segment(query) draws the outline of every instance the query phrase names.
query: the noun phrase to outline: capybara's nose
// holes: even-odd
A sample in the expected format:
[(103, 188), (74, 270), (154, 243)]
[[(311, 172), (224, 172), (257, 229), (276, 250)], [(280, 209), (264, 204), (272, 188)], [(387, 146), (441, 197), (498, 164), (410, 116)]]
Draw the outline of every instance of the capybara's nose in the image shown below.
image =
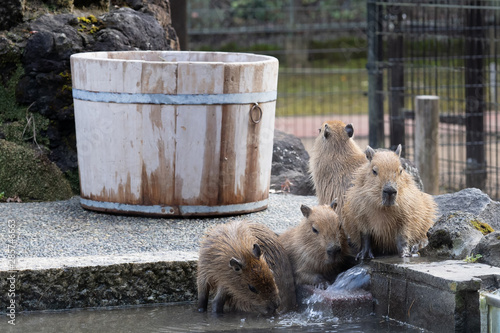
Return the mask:
[(339, 253), (341, 249), (340, 246), (335, 245), (331, 245), (327, 248), (327, 252), (328, 256), (333, 257), (334, 257), (335, 254)]
[(393, 196), (397, 194), (397, 190), (391, 185), (385, 185), (383, 189), (383, 193), (389, 197)]
[(272, 315), (273, 314), (275, 313), (278, 308), (280, 304), (280, 301), (278, 300), (273, 300), (267, 307), (267, 313)]

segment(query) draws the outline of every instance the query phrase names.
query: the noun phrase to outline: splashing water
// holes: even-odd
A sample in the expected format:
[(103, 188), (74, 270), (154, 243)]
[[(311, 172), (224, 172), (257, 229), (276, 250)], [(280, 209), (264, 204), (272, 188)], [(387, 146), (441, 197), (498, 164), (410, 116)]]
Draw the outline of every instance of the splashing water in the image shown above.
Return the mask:
[(352, 268), (340, 274), (333, 284), (329, 285), (326, 289), (314, 288), (311, 295), (305, 298), (302, 303), (306, 308), (293, 318), (285, 318), (297, 325), (299, 321), (303, 323), (306, 322), (310, 325), (312, 323), (328, 323), (333, 324), (338, 323), (340, 319), (333, 310), (336, 303), (341, 304), (348, 304), (350, 299), (354, 300), (361, 295), (366, 294), (370, 284), (370, 275), (367, 268), (359, 265)]
[(361, 290), (368, 290), (370, 283), (370, 275), (368, 270), (366, 267), (357, 265), (340, 274), (336, 279), (334, 283), (327, 288), (328, 291), (344, 291)]

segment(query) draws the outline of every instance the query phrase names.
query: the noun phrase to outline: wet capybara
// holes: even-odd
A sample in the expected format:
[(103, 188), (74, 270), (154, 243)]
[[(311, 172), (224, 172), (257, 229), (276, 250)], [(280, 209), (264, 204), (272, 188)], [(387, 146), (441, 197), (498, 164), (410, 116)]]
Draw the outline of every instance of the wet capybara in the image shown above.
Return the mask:
[(305, 205), (300, 206), (303, 216), (300, 224), (293, 228), (287, 230), (278, 237), (289, 256), (294, 272), (295, 283), (298, 285), (302, 284), (319, 285), (326, 283), (332, 283), (339, 273), (349, 268), (350, 259), (349, 261), (350, 251), (346, 236), (340, 228), (338, 216), (335, 210), (336, 204), (335, 202), (330, 205), (323, 205), (315, 206), (311, 208)]
[(258, 312), (264, 314), (272, 314), (276, 311), (283, 312), (292, 309), (296, 306), (296, 299), (292, 268), (287, 255), (274, 232), (264, 225), (245, 221), (237, 221), (229, 223), (217, 225), (207, 232), (200, 242), (197, 279), (198, 293), (198, 310), (202, 312), (207, 310), (208, 305), (209, 293), (213, 292), (212, 311), (222, 313), (226, 303), (232, 309), (249, 312)]
[(354, 129), (352, 124), (344, 124), (342, 121), (336, 120), (324, 122), (319, 131), (319, 133), (314, 142), (309, 163), (309, 167), (312, 178), (318, 199), (320, 205), (329, 204), (336, 200), (339, 207), (342, 207), (344, 199), (345, 191), (351, 186), (353, 173), (358, 167), (367, 162), (365, 155), (353, 139)]
[(369, 259), (374, 257), (374, 253), (379, 254), (398, 254), (402, 257), (409, 256), (427, 245), (427, 232), (434, 222), (436, 211), (436, 204), (431, 196), (419, 190), (412, 178), (402, 167), (400, 158), (401, 150), (400, 144), (395, 152), (387, 150), (374, 150), (368, 146), (365, 153), (368, 163), (358, 168), (354, 175), (353, 186), (347, 191), (344, 204), (342, 208), (342, 226), (352, 242), (360, 249), (356, 259)]

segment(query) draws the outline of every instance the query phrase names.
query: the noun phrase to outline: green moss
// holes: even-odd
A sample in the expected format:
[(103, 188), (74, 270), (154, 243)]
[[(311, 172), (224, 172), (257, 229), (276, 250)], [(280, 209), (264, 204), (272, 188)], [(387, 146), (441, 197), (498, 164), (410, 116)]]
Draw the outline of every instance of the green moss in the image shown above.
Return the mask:
[(477, 254), (475, 255), (472, 253), (471, 255), (466, 257), (463, 261), (470, 263), (474, 263), (476, 262), (483, 257), (481, 254)]
[(0, 140), (0, 182), (2, 189), (5, 193), (5, 197), (19, 196), (24, 201), (48, 201), (69, 199), (72, 195), (70, 184), (64, 177), (59, 168), (44, 155), (28, 147), (20, 145), (4, 140)]
[[(93, 34), (100, 30), (103, 27), (104, 23), (93, 15), (89, 15), (88, 17), (78, 17), (78, 22), (80, 22), (79, 26), (80, 26), (79, 32), (83, 32), (91, 34)], [(82, 24), (85, 23), (87, 24)]]
[(478, 220), (471, 220), (470, 222), (474, 228), (478, 230), (485, 235), (490, 234), (488, 233), (494, 232), (494, 230), (489, 224), (482, 222)]
[(6, 121), (12, 121), (20, 119), (25, 108), (19, 106), (16, 101), (15, 92), (16, 87), (21, 77), (25, 73), (23, 68), (20, 64), (10, 79), (5, 86), (0, 86), (0, 125)]
[(49, 120), (38, 113), (33, 113), (29, 112), (29, 107), (21, 106), (16, 103), (15, 91), (17, 84), (24, 73), (22, 66), (18, 66), (14, 74), (6, 84), (5, 86), (0, 86), (0, 130), (5, 136), (7, 140), (20, 144), (27, 144), (36, 143), (40, 145), (48, 145), (49, 139), (40, 134), (47, 129), (49, 124)]
[(69, 170), (64, 173), (65, 178), (68, 180), (68, 181), (71, 187), (73, 194), (78, 195), (80, 194), (80, 189), (79, 174), (78, 170), (74, 170), (74, 171)]

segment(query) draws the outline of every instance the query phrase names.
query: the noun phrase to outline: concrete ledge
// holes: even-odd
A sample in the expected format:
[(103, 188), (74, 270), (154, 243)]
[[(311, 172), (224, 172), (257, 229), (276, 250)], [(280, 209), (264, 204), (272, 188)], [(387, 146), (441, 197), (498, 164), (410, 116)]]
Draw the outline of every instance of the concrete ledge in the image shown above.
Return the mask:
[(9, 292), (11, 282), (15, 283), (16, 312), (26, 311), (130, 305), (188, 301), (197, 299), (196, 274), (197, 252), (166, 252), (164, 253), (139, 253), (117, 256), (96, 256), (53, 258), (19, 258), (16, 264), (17, 271), (4, 271), (8, 263), (6, 259), (0, 260), (0, 290), (7, 292), (2, 292), (0, 299), (0, 311), (4, 314), (11, 299)]
[(487, 265), (451, 260), (430, 262), (425, 258), (407, 258), (403, 259), (391, 257), (372, 260), (370, 264), (372, 269), (371, 292), (376, 300), (375, 313), (380, 316), (384, 316), (422, 328), (432, 331), (441, 332), (479, 332), (481, 327), (479, 299), (479, 289), (499, 288), (500, 268)]

